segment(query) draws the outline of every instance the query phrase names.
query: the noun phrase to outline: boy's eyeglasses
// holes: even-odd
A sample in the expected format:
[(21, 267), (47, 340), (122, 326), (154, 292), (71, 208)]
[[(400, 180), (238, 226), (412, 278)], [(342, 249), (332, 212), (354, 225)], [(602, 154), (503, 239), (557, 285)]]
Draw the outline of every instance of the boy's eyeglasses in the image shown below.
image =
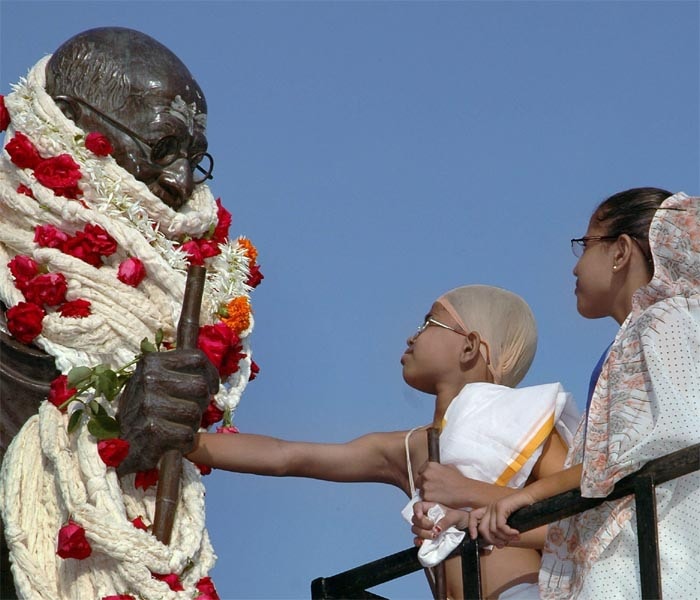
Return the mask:
[(207, 152), (200, 153), (190, 156), (186, 154), (181, 146), (181, 141), (175, 136), (171, 135), (165, 136), (154, 143), (149, 142), (124, 125), (83, 100), (70, 96), (56, 96), (57, 100), (73, 101), (89, 109), (108, 123), (137, 142), (142, 151), (144, 145), (148, 150), (147, 154), (151, 163), (161, 168), (167, 167), (181, 157), (186, 157), (190, 165), (194, 184), (200, 184), (209, 179), (214, 179), (212, 174), (214, 164), (213, 157)]
[(432, 317), (428, 316), (422, 324), (418, 328), (415, 334), (416, 337), (421, 334), (428, 326), (433, 325), (452, 331), (458, 334), (463, 336), (467, 336), (467, 334), (452, 327), (440, 322), (436, 320)]
[(588, 243), (592, 241), (600, 241), (615, 240), (620, 236), (583, 236), (585, 237), (570, 240), (573, 254), (578, 258), (582, 256), (586, 248)]

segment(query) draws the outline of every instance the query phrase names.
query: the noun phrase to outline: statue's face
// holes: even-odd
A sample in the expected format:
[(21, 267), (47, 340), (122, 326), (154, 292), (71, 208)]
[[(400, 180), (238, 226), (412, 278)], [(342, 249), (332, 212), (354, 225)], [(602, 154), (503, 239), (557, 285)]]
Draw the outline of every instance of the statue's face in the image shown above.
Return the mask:
[(174, 210), (181, 208), (191, 195), (196, 184), (203, 181), (210, 165), (205, 132), (206, 115), (201, 112), (197, 102), (186, 103), (179, 94), (162, 86), (155, 93), (134, 95), (123, 110), (110, 114), (101, 107), (88, 104), (81, 100), (76, 100), (78, 107), (77, 124), (86, 131), (99, 131), (109, 138), (113, 148), (113, 156), (119, 165), (148, 186), (149, 190)]
[(203, 157), (207, 149), (207, 139), (205, 133), (205, 115), (198, 113), (196, 105), (185, 103), (179, 94), (171, 96), (152, 96), (136, 110), (118, 116), (119, 121), (139, 137), (122, 135), (115, 140), (113, 156), (120, 165), (149, 187), (150, 191), (173, 209), (177, 210), (189, 199), (201, 174), (196, 168), (199, 164), (206, 170), (209, 156)]

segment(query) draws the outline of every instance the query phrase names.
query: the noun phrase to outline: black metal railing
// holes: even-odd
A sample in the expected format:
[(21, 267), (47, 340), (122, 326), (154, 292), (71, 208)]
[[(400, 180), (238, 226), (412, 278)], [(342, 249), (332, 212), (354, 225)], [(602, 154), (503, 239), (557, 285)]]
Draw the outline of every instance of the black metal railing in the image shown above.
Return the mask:
[[(578, 490), (572, 490), (518, 510), (508, 520), (509, 525), (522, 532), (586, 511), (608, 501), (631, 495), (635, 496), (641, 588), (641, 597), (648, 599), (662, 599), (655, 497), (655, 486), (695, 471), (700, 470), (700, 443), (651, 461), (641, 468), (618, 482), (611, 493), (605, 498), (583, 498)], [(413, 547), (329, 577), (321, 577), (311, 581), (312, 600), (324, 600), (353, 598), (364, 599), (382, 599), (367, 589), (423, 569), (417, 558), (417, 548)], [(481, 600), (478, 540), (474, 541), (465, 536), (465, 540), (452, 554), (462, 556), (462, 574), (465, 600)]]

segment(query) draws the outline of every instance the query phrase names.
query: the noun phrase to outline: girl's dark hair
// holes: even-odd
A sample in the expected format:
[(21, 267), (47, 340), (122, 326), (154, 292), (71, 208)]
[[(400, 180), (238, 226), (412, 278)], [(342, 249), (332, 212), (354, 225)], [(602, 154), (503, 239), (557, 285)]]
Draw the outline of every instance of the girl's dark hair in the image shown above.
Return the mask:
[(664, 189), (649, 187), (634, 188), (612, 195), (601, 203), (595, 211), (591, 220), (603, 226), (607, 235), (616, 237), (625, 233), (635, 239), (649, 262), (651, 261), (648, 239), (650, 225), (656, 211), (659, 207), (672, 193)]

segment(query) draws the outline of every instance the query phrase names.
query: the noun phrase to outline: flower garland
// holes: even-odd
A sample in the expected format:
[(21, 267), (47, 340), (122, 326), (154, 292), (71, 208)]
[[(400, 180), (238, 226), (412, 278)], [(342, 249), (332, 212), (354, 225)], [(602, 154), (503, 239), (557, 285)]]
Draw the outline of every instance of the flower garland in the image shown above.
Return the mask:
[[(109, 402), (130, 373), (127, 367), (143, 348), (142, 339), (160, 336), (158, 344), (173, 347), (188, 262), (207, 266), (199, 345), (219, 371), (223, 385), (201, 420), (204, 428), (224, 419), (219, 431), (235, 433), (231, 418), (246, 384), (260, 371), (251, 358), (249, 337), (254, 325), (249, 292), (262, 281), (254, 246), (246, 239), (228, 240), (231, 216), (205, 185), (200, 185), (180, 212), (173, 211), (113, 161), (110, 141), (99, 133), (85, 133), (64, 116), (43, 88), (46, 58), (42, 59), (5, 99), (0, 95), (0, 130), (7, 130), (5, 152), (0, 159), (0, 297), (7, 307), (8, 332), (21, 343), (34, 343), (53, 356), (62, 375), (52, 383), (49, 399), (15, 439), (3, 463), (1, 501), (19, 589), (29, 595), (46, 587), (39, 597), (156, 598), (216, 598), (216, 593), (206, 573), (214, 559), (204, 526), (203, 491), (196, 469), (187, 463), (171, 547), (165, 547), (140, 529), (153, 519), (157, 470), (118, 480), (115, 469), (129, 450), (112, 425), (115, 409)], [(88, 428), (74, 429), (85, 418), (80, 410), (56, 410), (72, 400), (93, 412)], [(36, 531), (37, 506), (45, 513), (46, 532), (27, 543), (26, 531)], [(60, 558), (53, 576), (30, 571), (47, 569), (53, 552)], [(67, 436), (71, 421), (75, 434)], [(25, 502), (15, 503), (19, 493)]]

